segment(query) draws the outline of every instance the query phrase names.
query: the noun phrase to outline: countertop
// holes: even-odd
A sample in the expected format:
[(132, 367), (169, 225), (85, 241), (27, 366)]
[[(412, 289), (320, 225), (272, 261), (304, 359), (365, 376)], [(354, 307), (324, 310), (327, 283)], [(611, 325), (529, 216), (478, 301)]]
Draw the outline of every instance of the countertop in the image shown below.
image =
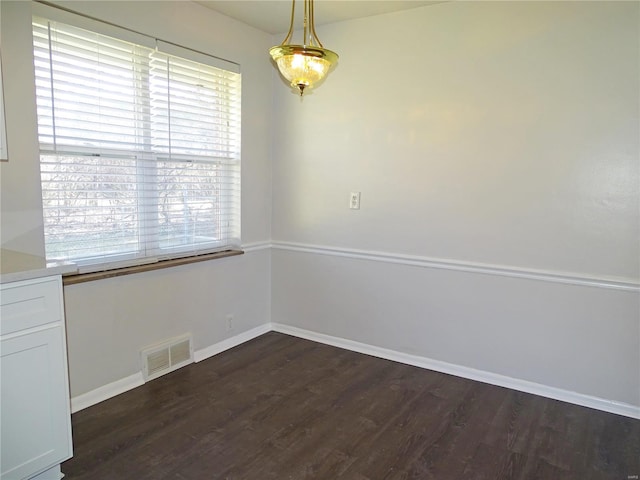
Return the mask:
[(77, 272), (77, 266), (71, 262), (49, 262), (43, 257), (5, 249), (0, 249), (0, 283), (6, 283), (37, 278), (53, 275), (60, 275)]

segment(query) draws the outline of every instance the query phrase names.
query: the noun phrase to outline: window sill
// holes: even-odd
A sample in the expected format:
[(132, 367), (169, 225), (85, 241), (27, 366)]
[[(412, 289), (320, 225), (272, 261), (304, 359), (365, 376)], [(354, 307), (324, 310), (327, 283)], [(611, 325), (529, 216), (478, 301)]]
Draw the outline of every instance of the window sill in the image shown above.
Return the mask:
[(90, 273), (78, 274), (74, 274), (63, 276), (63, 285), (67, 286), (97, 280), (138, 273), (184, 265), (199, 262), (235, 256), (244, 254), (243, 250), (229, 250), (225, 251), (161, 261), (155, 263), (133, 266), (110, 270)]

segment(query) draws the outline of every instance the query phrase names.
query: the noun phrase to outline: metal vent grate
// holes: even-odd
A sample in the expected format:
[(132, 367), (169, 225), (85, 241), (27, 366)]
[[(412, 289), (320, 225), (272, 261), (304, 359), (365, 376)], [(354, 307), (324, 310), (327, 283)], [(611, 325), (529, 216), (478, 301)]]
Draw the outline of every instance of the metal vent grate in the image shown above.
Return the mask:
[(176, 365), (187, 361), (191, 359), (190, 345), (190, 340), (186, 340), (175, 344), (170, 347), (170, 361), (171, 365)]
[(143, 375), (146, 381), (153, 379), (193, 362), (193, 354), (191, 346), (191, 338), (189, 334), (183, 336), (174, 338), (145, 349), (141, 350)]
[(170, 358), (168, 349), (164, 349), (159, 351), (149, 353), (146, 357), (147, 369), (147, 376), (152, 376), (162, 371), (170, 368)]

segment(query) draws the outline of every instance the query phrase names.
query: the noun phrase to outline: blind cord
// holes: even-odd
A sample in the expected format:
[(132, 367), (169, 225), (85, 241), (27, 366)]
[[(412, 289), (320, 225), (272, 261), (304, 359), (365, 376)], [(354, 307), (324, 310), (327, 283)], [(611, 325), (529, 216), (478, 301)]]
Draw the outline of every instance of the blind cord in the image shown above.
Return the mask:
[(53, 146), (53, 151), (57, 153), (57, 146), (56, 123), (55, 106), (54, 83), (53, 51), (52, 44), (51, 26), (50, 22), (47, 22), (48, 35), (49, 57), (50, 81), (51, 100), (52, 118)]

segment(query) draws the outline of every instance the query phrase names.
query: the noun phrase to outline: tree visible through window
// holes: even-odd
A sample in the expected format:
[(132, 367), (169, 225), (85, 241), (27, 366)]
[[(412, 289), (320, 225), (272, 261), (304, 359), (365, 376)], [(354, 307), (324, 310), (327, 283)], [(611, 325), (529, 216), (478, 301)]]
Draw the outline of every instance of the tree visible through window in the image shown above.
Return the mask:
[(69, 259), (103, 268), (108, 265), (213, 251), (239, 244), (240, 154), (240, 74), (213, 66), (70, 26), (34, 18), (33, 27), (45, 240), (47, 259)]

